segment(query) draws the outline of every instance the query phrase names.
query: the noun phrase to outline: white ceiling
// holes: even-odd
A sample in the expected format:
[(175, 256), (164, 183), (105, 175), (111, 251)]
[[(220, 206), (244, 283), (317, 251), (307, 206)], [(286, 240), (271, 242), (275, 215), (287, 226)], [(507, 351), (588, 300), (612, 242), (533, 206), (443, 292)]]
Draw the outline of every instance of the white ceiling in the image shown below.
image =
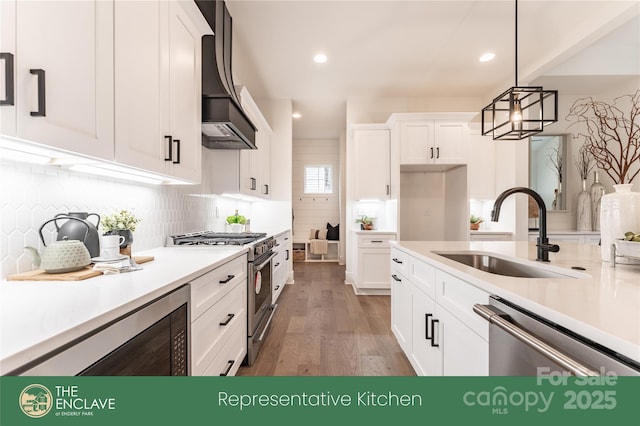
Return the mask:
[[(294, 110), (302, 113), (302, 118), (294, 121), (294, 139), (311, 138), (338, 138), (345, 125), (346, 103), (348, 97), (472, 97), (478, 99), (478, 111), (495, 96), (514, 84), (515, 14), (513, 0), (316, 1), (226, 0), (234, 23), (234, 72), (237, 84), (247, 84), (255, 98), (293, 99)], [(565, 85), (573, 91), (579, 91), (577, 84), (609, 84), (610, 80), (629, 78), (629, 74), (639, 74), (640, 28), (640, 0), (520, 0), (518, 8), (518, 82), (522, 85), (541, 82)], [(617, 46), (604, 61), (591, 61), (582, 51), (604, 37)], [(320, 50), (328, 56), (327, 64), (317, 65), (311, 58)], [(497, 57), (489, 63), (479, 63), (478, 58), (486, 51), (493, 51)], [(605, 69), (588, 65), (603, 62), (610, 64)], [(573, 69), (565, 63), (572, 58), (576, 58)], [(605, 75), (604, 79), (594, 80), (595, 75)]]

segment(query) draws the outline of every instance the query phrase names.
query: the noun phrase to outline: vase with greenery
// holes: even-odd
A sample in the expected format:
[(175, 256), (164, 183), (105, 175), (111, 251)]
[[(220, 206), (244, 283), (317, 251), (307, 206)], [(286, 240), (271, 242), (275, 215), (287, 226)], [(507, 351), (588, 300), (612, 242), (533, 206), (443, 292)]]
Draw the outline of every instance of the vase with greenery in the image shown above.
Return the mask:
[(375, 218), (364, 215), (361, 216), (355, 220), (356, 223), (360, 223), (361, 225), (361, 229), (364, 230), (372, 230), (374, 226), (373, 221)]
[(124, 237), (124, 241), (120, 244), (121, 253), (131, 255), (131, 245), (133, 241), (133, 233), (138, 225), (141, 221), (141, 219), (137, 218), (133, 213), (127, 210), (120, 210), (112, 214), (103, 216), (100, 224), (104, 235), (120, 235)]
[(484, 220), (480, 217), (473, 215), (471, 215), (470, 218), (470, 230), (478, 230), (480, 225), (483, 221)]

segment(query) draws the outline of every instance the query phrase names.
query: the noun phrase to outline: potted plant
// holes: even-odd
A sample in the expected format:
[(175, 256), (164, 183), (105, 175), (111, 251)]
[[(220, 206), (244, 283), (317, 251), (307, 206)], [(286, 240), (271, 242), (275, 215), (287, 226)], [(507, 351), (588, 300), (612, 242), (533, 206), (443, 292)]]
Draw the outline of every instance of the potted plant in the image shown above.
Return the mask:
[(478, 230), (480, 225), (483, 221), (484, 220), (480, 217), (476, 216), (472, 214), (470, 217), (470, 230)]
[(131, 245), (133, 241), (133, 233), (141, 220), (128, 210), (121, 210), (113, 214), (104, 216), (100, 224), (103, 231), (103, 235), (119, 235), (124, 237), (124, 241), (120, 245), (120, 250), (122, 254), (131, 255)]
[(246, 223), (247, 223), (247, 219), (243, 216), (239, 214), (237, 209), (234, 215), (231, 215), (226, 218), (226, 222), (230, 227), (232, 232), (242, 232)]
[(361, 229), (364, 230), (371, 230), (374, 228), (373, 221), (375, 218), (364, 215), (363, 215), (355, 220), (355, 222), (361, 224)]

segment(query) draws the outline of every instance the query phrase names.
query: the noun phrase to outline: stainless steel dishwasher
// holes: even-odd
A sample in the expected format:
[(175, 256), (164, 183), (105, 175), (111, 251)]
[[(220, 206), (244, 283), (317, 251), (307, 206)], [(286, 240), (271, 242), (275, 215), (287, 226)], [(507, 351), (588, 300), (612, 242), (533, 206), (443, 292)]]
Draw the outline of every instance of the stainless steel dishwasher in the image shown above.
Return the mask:
[(569, 374), (579, 376), (594, 376), (614, 373), (619, 376), (640, 376), (640, 364), (601, 345), (534, 314), (512, 303), (496, 296), (490, 296), (489, 305), (474, 304), (474, 311), (489, 322), (489, 375), (494, 376), (534, 376), (542, 374)]

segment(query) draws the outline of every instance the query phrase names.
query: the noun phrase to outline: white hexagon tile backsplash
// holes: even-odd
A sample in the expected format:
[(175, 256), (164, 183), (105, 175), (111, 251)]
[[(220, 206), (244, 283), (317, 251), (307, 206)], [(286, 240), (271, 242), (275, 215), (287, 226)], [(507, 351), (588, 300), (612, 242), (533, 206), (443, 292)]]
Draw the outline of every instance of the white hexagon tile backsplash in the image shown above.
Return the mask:
[[(194, 190), (194, 186), (156, 186), (124, 182), (119, 180), (76, 173), (60, 167), (25, 164), (0, 159), (0, 279), (5, 279), (7, 275), (33, 270), (32, 258), (23, 248), (28, 245), (42, 248), (38, 232), (42, 224), (57, 214), (75, 211), (93, 212), (102, 215), (109, 214), (119, 209), (131, 210), (142, 219), (134, 234), (133, 251), (139, 251), (164, 246), (167, 235), (206, 229), (215, 229), (215, 211), (216, 199), (212, 198), (188, 196)], [(42, 231), (46, 242), (55, 239), (55, 228), (52, 222)]]

